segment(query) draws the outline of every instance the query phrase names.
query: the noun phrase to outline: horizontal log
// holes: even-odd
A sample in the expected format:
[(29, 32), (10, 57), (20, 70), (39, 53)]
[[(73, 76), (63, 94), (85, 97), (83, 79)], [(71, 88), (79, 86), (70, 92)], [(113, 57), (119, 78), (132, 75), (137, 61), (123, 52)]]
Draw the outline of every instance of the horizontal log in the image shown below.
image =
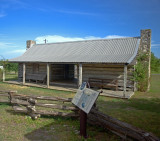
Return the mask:
[(8, 97), (9, 96), (7, 92), (6, 94), (0, 94), (0, 96), (3, 96)]
[(56, 116), (69, 117), (79, 117), (79, 114), (75, 114), (74, 112), (70, 113), (58, 112), (52, 111), (38, 110), (34, 112), (37, 114), (51, 116)]
[(132, 132), (125, 129), (119, 126), (105, 120), (101, 119), (100, 119), (94, 115), (88, 115), (89, 120), (88, 121), (90, 124), (97, 125), (109, 130), (112, 132), (112, 131), (117, 132), (122, 135), (126, 137), (126, 139), (129, 137), (133, 138), (140, 141), (144, 141), (143, 137), (140, 136), (140, 135), (133, 133)]
[[(52, 111), (40, 110), (35, 110), (37, 111), (33, 111), (35, 112), (31, 114), (37, 114), (49, 116), (56, 116), (71, 117), (79, 117), (79, 114), (75, 114), (74, 112), (69, 113), (59, 112)], [(27, 109), (19, 107), (20, 106), (14, 106), (13, 109), (15, 112), (22, 113), (28, 113)]]
[(106, 128), (111, 130), (112, 131), (116, 132), (122, 135), (124, 135), (130, 137), (134, 139), (141, 140), (139, 141), (149, 139), (154, 141), (158, 141), (159, 139), (151, 133), (148, 133), (142, 130), (127, 123), (120, 121), (117, 119), (110, 116), (104, 114), (96, 110), (92, 109), (89, 116), (88, 117), (92, 120), (98, 122), (97, 124), (101, 125), (102, 127), (106, 127)]
[(7, 90), (9, 91), (4, 90), (0, 90), (0, 94), (1, 93), (5, 92), (3, 93), (9, 93), (9, 92), (13, 93), (17, 93), (17, 91)]
[[(49, 104), (39, 103), (35, 103), (35, 106), (42, 107), (50, 108), (64, 110), (78, 111), (78, 108), (77, 108), (73, 106), (69, 106), (56, 104)], [(31, 104), (29, 102), (22, 100), (13, 99), (11, 102), (13, 104), (17, 104), (25, 106), (29, 106)]]
[(108, 64), (83, 64), (83, 67), (89, 66), (96, 67), (100, 67), (113, 68), (113, 67), (118, 68), (116, 67), (120, 68), (123, 68), (124, 66), (125, 65), (113, 64), (114, 65)]
[(10, 103), (9, 100), (4, 100), (0, 99), (0, 103)]
[(16, 94), (12, 94), (13, 97), (17, 98), (21, 98), (25, 99), (26, 97), (26, 99), (31, 98), (39, 100), (45, 100), (56, 101), (67, 102), (71, 102), (72, 100), (72, 98), (66, 98), (56, 97), (42, 96), (36, 96), (28, 95)]
[(70, 106), (71, 107), (64, 105), (52, 104), (48, 104), (36, 103), (36, 106), (42, 107), (51, 108), (58, 109), (65, 110), (78, 111), (78, 108)]
[(13, 106), (13, 110), (18, 113), (26, 113), (27, 115), (27, 109), (25, 108), (23, 108), (19, 106)]

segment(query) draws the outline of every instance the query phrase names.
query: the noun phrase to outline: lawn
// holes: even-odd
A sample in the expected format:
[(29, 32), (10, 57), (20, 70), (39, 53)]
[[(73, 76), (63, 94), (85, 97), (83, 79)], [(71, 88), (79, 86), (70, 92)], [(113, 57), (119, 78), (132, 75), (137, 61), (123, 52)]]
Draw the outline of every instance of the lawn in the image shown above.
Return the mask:
[[(79, 135), (78, 130), (79, 132), (79, 121), (74, 119), (57, 117), (42, 117), (37, 120), (33, 120), (29, 117), (25, 115), (21, 114), (16, 114), (10, 110), (13, 108), (6, 104), (0, 104), (0, 127), (1, 125), (0, 132), (0, 141), (23, 141), (21, 140), (28, 141), (34, 141), (32, 140), (43, 141), (55, 140), (66, 141), (70, 140), (72, 141), (83, 140)], [(146, 131), (154, 133), (156, 136), (160, 137), (160, 86), (160, 75), (153, 75), (151, 79), (151, 90), (145, 93), (137, 92), (135, 94), (130, 100), (117, 99), (100, 96), (97, 101), (97, 103), (99, 110), (120, 120), (124, 121), (140, 128)], [(17, 90), (19, 93), (24, 94), (45, 95), (52, 96), (73, 97), (75, 93), (38, 88), (22, 86), (7, 84), (0, 82), (0, 89), (5, 90)], [(108, 131), (88, 125), (87, 129), (88, 135), (88, 140), (106, 140), (117, 141), (121, 139)]]

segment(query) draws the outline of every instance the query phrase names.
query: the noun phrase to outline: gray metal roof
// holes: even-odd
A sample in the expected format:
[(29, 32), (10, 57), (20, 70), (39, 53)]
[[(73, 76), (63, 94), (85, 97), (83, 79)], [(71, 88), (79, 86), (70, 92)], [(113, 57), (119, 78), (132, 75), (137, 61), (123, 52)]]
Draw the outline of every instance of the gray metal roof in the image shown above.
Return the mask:
[(124, 38), (110, 39), (88, 40), (82, 41), (67, 42), (55, 43), (41, 44), (37, 44), (28, 49), (22, 56), (12, 59), (8, 60), (11, 62), (42, 62), (63, 63), (130, 63), (135, 57), (138, 51), (139, 44), (140, 38), (138, 37), (132, 37), (128, 38)]

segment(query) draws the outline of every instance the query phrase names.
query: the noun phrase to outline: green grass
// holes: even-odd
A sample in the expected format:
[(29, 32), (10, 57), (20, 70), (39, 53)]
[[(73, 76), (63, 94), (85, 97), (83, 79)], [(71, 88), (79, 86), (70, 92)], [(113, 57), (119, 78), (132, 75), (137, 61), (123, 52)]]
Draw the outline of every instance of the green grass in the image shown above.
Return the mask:
[[(42, 117), (37, 120), (32, 120), (27, 116), (22, 114), (18, 114), (11, 111), (11, 105), (1, 104), (0, 107), (0, 141), (14, 141), (14, 140), (18, 141), (25, 140), (23, 141), (36, 140), (56, 140), (65, 141), (72, 140), (70, 141), (85, 140), (80, 137), (78, 133), (79, 129), (79, 121), (74, 119), (57, 117)], [(135, 94), (131, 99), (127, 100), (111, 98), (100, 96), (98, 99), (97, 103), (99, 110), (103, 112), (120, 120), (124, 121), (142, 129), (148, 132), (153, 132), (156, 136), (160, 137), (160, 86), (160, 75), (153, 75), (151, 79), (151, 90), (148, 92), (136, 92)], [(62, 91), (52, 90), (47, 89), (30, 87), (14, 85), (4, 83), (0, 82), (0, 89), (6, 90), (10, 89), (11, 90), (17, 90), (18, 93), (25, 94), (44, 95), (53, 96), (68, 97), (73, 97), (75, 93)], [(121, 139), (110, 132), (106, 130), (88, 125), (87, 127), (88, 137), (87, 141), (102, 140), (106, 140), (117, 141)]]
[(160, 67), (158, 67), (157, 71), (155, 71), (151, 70), (152, 74), (160, 74)]
[[(6, 81), (11, 80), (17, 80), (18, 78), (18, 74), (16, 72), (16, 74), (13, 72), (9, 72), (11, 73), (7, 72), (5, 76), (5, 79)], [(3, 74), (1, 70), (0, 71), (0, 80), (1, 82), (3, 78)]]
[(18, 74), (16, 73), (17, 74), (13, 73), (8, 73), (10, 72), (6, 73), (5, 79), (6, 81), (11, 80), (17, 80), (18, 78)]

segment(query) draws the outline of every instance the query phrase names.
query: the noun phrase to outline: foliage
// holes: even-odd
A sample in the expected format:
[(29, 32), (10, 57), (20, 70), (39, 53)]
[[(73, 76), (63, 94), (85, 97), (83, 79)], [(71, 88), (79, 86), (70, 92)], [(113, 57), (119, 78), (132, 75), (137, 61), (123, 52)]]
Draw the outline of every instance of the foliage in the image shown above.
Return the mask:
[(8, 60), (2, 60), (0, 61), (0, 65), (2, 65), (5, 69), (5, 70), (9, 72), (14, 71), (16, 73), (18, 70), (18, 63), (9, 63)]
[(0, 66), (3, 66), (4, 69), (8, 63), (8, 60), (2, 59), (4, 60), (0, 60)]
[(153, 53), (151, 53), (151, 71), (156, 73), (160, 72), (160, 59), (159, 59), (153, 55), (155, 54)]
[(144, 54), (145, 53), (140, 53), (138, 57), (137, 58), (137, 64), (135, 66), (134, 79), (137, 83), (138, 90), (143, 92), (147, 90), (148, 86), (148, 55)]
[(1, 69), (0, 70), (0, 81), (2, 81), (3, 77), (3, 73)]
[(18, 70), (18, 63), (7, 63), (6, 68), (6, 70), (10, 72), (13, 71), (16, 73)]

